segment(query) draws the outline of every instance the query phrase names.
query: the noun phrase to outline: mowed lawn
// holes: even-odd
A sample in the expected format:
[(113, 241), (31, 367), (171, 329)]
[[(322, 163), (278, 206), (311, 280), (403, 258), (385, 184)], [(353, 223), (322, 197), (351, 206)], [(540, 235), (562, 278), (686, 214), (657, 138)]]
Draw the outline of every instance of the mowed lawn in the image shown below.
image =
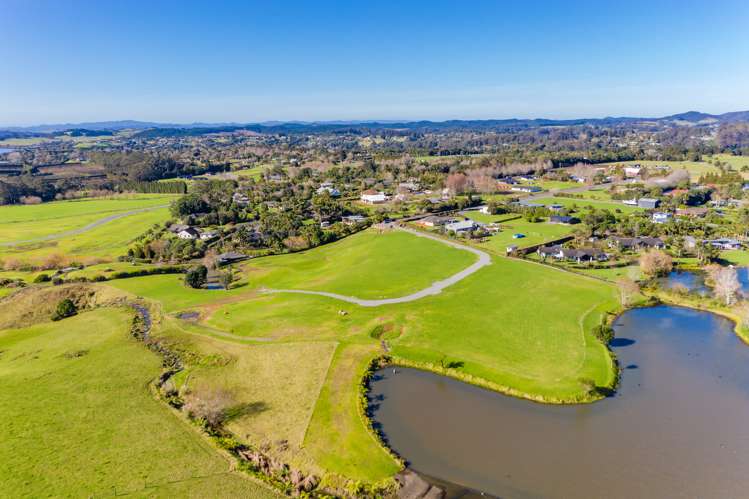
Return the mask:
[[(483, 223), (496, 222), (500, 223), (501, 231), (487, 238), (481, 245), (496, 253), (504, 255), (508, 246), (514, 245), (523, 248), (555, 240), (573, 233), (574, 226), (550, 223), (546, 220), (541, 222), (530, 222), (523, 218), (517, 218), (513, 220), (507, 220), (507, 215), (494, 216), (481, 214), (476, 212), (466, 212), (466, 215), (470, 218)], [(521, 233), (524, 237), (516, 239), (512, 236)]]
[(568, 208), (572, 208), (576, 207), (581, 210), (588, 206), (601, 210), (608, 210), (614, 213), (619, 213), (628, 214), (642, 210), (638, 207), (626, 205), (617, 201), (607, 201), (588, 199), (581, 199), (562, 197), (549, 197), (534, 200), (533, 203), (547, 205), (557, 204)]
[(168, 205), (175, 196), (167, 195), (143, 194), (109, 198), (98, 198), (53, 202), (34, 205), (12, 205), (0, 207), (0, 242), (11, 242), (28, 240), (60, 233), (81, 228), (91, 223), (106, 217), (120, 213), (163, 205)]
[(4, 411), (0, 423), (0, 491), (7, 497), (90, 497), (129, 494), (146, 497), (173, 497), (175, 493), (199, 497), (244, 497), (263, 498), (278, 497), (273, 492), (241, 475), (230, 472), (230, 464), (192, 428), (151, 395), (146, 385), (161, 372), (159, 357), (128, 336), (129, 314), (121, 310), (101, 309), (56, 323), (45, 323), (24, 329), (0, 331), (0, 405)]
[(391, 298), (410, 294), (462, 270), (475, 262), (476, 256), (467, 251), (451, 247), (437, 241), (396, 230), (380, 231), (369, 229), (334, 243), (308, 251), (279, 257), (268, 257), (252, 261), (246, 265), (251, 284), (276, 289), (299, 289), (331, 292), (368, 299)]

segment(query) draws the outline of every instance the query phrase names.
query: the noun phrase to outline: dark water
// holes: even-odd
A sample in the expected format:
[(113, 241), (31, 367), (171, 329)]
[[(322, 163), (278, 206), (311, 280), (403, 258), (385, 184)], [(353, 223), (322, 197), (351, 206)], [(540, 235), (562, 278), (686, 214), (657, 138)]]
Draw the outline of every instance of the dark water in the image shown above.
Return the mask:
[(615, 396), (593, 404), (573, 406), (549, 406), (504, 396), (434, 374), (403, 368), (381, 370), (373, 384), (374, 418), (381, 426), (391, 446), (411, 463), (412, 469), (500, 497), (621, 498), (728, 498), (749, 497), (749, 348), (734, 335), (732, 322), (712, 314), (677, 307), (661, 306), (625, 312), (615, 324), (617, 338), (613, 346), (622, 367), (622, 384)]
[[(703, 296), (709, 295), (713, 292), (705, 283), (705, 276), (704, 272), (690, 271), (672, 271), (669, 275), (663, 278), (659, 279), (661, 286), (668, 288), (672, 288), (678, 285), (684, 286), (688, 290), (699, 294)], [(741, 287), (739, 292), (749, 297), (749, 268), (745, 267), (737, 267), (737, 277)]]

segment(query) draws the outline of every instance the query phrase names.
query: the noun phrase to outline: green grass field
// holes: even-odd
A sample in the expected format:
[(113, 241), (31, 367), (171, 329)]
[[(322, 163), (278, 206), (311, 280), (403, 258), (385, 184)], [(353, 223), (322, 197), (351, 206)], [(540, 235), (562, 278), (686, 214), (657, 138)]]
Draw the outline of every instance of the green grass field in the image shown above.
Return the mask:
[(0, 445), (2, 495), (10, 497), (87, 497), (129, 494), (141, 497), (173, 497), (175, 493), (197, 497), (243, 497), (264, 498), (277, 497), (273, 492), (243, 476), (230, 472), (230, 464), (191, 427), (150, 395), (147, 384), (160, 373), (160, 359), (130, 338), (127, 331), (129, 314), (118, 310), (102, 309), (56, 323), (45, 323), (24, 329), (0, 331), (0, 404), (3, 408)]
[(602, 164), (597, 166), (619, 165), (630, 166), (628, 165), (638, 164), (644, 167), (650, 167), (667, 165), (673, 170), (686, 169), (690, 174), (690, 180), (695, 183), (702, 174), (710, 172), (717, 172), (717, 169), (711, 164), (706, 161), (699, 162), (693, 161), (661, 161), (637, 160), (635, 161), (628, 161)]
[(53, 202), (27, 206), (17, 205), (0, 206), (0, 242), (13, 242), (37, 238), (81, 228), (91, 223), (111, 215), (134, 210), (169, 204), (173, 196), (161, 195), (130, 195), (122, 197), (85, 199)]
[[(181, 275), (160, 275), (111, 281), (96, 288), (112, 297), (123, 291), (146, 298), (168, 315), (157, 314), (153, 333), (184, 353), (185, 369), (174, 380), (192, 390), (228, 389), (245, 410), (226, 424), (238, 439), (267, 449), (271, 455), (298, 468), (322, 476), (325, 484), (341, 485), (347, 479), (388, 484), (400, 465), (372, 438), (358, 410), (359, 382), (369, 360), (383, 353), (381, 341), (386, 339), (393, 355), (405, 362), (434, 367), (447, 360), (458, 365), (450, 374), (514, 394), (544, 400), (571, 400), (585, 395), (581, 377), (609, 386), (615, 373), (609, 353), (590, 333), (605, 311), (618, 309), (616, 286), (525, 261), (502, 258), (440, 293), (417, 301), (379, 307), (363, 307), (322, 296), (263, 292), (263, 288), (317, 289), (368, 297), (404, 295), (456, 272), (476, 261), (471, 253), (401, 231), (379, 233), (373, 229), (307, 252), (251, 260), (242, 267), (242, 286), (228, 291), (195, 290), (184, 287)], [(158, 359), (126, 335), (128, 313), (103, 309), (55, 324), (44, 324), (21, 331), (0, 332), (0, 388), (0, 401), (14, 408), (5, 422), (7, 434), (30, 435), (33, 428), (53, 428), (57, 436), (54, 459), (41, 460), (54, 483), (44, 482), (62, 495), (101, 494), (104, 483), (138, 495), (164, 496), (186, 489), (183, 481), (206, 476), (195, 487), (218, 487), (207, 495), (263, 496), (264, 490), (228, 472), (228, 464), (187, 425), (149, 395), (145, 384), (158, 373)], [(0, 457), (15, 469), (27, 470), (45, 451), (38, 446), (19, 453), (20, 439), (11, 439)], [(36, 484), (23, 470), (12, 484), (20, 495), (37, 495)], [(151, 426), (158, 428), (157, 436), (145, 442), (132, 433)], [(89, 423), (101, 428), (90, 438), (73, 439)], [(90, 453), (105, 456), (107, 466), (90, 466)], [(199, 312), (194, 320), (177, 319), (175, 312), (185, 310)], [(30, 391), (22, 389), (22, 379), (44, 379)], [(59, 406), (64, 418), (54, 421), (49, 405)], [(95, 478), (68, 472), (71, 467), (83, 468)], [(82, 357), (66, 358), (65, 352), (88, 350)], [(113, 434), (113, 421), (129, 421)], [(108, 465), (127, 468), (127, 472), (115, 474)], [(519, 229), (529, 222), (507, 220)], [(569, 227), (529, 223), (561, 230)], [(121, 451), (134, 446), (138, 453)], [(132, 439), (131, 447), (120, 443)]]
[[(413, 278), (425, 284), (453, 273), (454, 253), (435, 249), (430, 241), (403, 232), (379, 234), (371, 230), (330, 246), (296, 254), (254, 260), (244, 266), (249, 285), (227, 292), (187, 290), (176, 276), (153, 276), (116, 281), (108, 284), (161, 303), (165, 311), (192, 310), (201, 313), (197, 323), (165, 317), (162, 332), (194, 352), (224, 359), (204, 368), (198, 363), (189, 369), (190, 384), (231, 387), (249, 404), (258, 404), (258, 413), (232, 423), (232, 430), (255, 445), (271, 442), (271, 453), (306, 470), (317, 472), (333, 483), (341, 476), (372, 482), (388, 480), (399, 466), (371, 437), (356, 409), (358, 381), (368, 361), (381, 352), (380, 339), (387, 339), (395, 355), (407, 361), (434, 365), (445, 359), (462, 364), (454, 373), (515, 393), (550, 400), (579, 398), (583, 393), (580, 378), (591, 378), (599, 385), (609, 385), (615, 372), (608, 351), (590, 333), (605, 311), (618, 308), (617, 291), (614, 285), (527, 262), (502, 258), (440, 294), (409, 303), (372, 308), (361, 307), (322, 296), (258, 293), (260, 286), (345, 291), (388, 276), (387, 293), (401, 294), (414, 289)], [(331, 263), (332, 255), (341, 255), (338, 265)], [(277, 448), (277, 440), (289, 444)], [(414, 255), (429, 255), (420, 261)]]
[[(522, 249), (566, 236), (573, 232), (575, 226), (548, 223), (547, 221), (532, 223), (523, 218), (507, 221), (508, 215), (486, 215), (476, 212), (465, 212), (466, 216), (477, 221), (485, 223), (498, 222), (502, 231), (487, 238), (480, 246), (502, 255), (506, 254), (506, 248), (511, 245), (515, 245)], [(522, 233), (525, 237), (518, 239), (514, 239), (513, 234)]]
[(317, 249), (280, 257), (269, 257), (255, 260), (246, 265), (253, 285), (282, 289), (300, 289), (332, 292), (368, 299), (390, 298), (406, 295), (419, 290), (472, 264), (477, 258), (467, 251), (453, 248), (439, 242), (400, 231), (388, 231), (381, 233), (375, 230), (368, 230)]
[(580, 209), (589, 206), (602, 210), (606, 209), (614, 213), (619, 213), (628, 214), (642, 210), (638, 207), (626, 205), (620, 202), (614, 201), (607, 201), (584, 198), (582, 199), (562, 197), (550, 197), (537, 199), (532, 202), (546, 205), (557, 204), (568, 208), (572, 208), (576, 206)]
[[(29, 206), (0, 206), (0, 237), (1, 242), (26, 241), (82, 228), (91, 223), (106, 217), (144, 208), (151, 208), (168, 204), (175, 197), (170, 195), (135, 195), (120, 198), (65, 201)], [(12, 246), (0, 246), (0, 259), (11, 258), (28, 262), (38, 261), (52, 254), (60, 254), (79, 259), (94, 258), (112, 259), (125, 253), (130, 243), (154, 224), (162, 223), (169, 218), (168, 208), (155, 208), (154, 210), (134, 214), (110, 221), (80, 234), (66, 235), (60, 238), (24, 243)]]

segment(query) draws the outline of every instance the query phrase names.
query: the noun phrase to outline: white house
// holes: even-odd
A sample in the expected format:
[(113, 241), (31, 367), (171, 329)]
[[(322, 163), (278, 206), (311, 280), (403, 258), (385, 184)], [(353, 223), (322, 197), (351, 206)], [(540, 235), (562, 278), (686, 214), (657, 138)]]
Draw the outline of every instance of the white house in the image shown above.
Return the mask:
[(472, 220), (465, 220), (449, 223), (445, 225), (445, 230), (449, 232), (451, 231), (457, 233), (470, 232), (478, 228), (478, 224)]
[(653, 213), (652, 218), (653, 223), (661, 224), (666, 223), (671, 220), (674, 216), (670, 213), (662, 212), (655, 212), (657, 213)]
[(176, 234), (180, 239), (193, 240), (200, 238), (200, 232), (192, 227), (187, 227)]
[(488, 205), (484, 205), (480, 207), (479, 210), (480, 213), (490, 215), (491, 213), (490, 207)]
[(388, 198), (386, 194), (382, 192), (371, 190), (366, 190), (362, 192), (360, 199), (364, 202), (368, 204), (380, 204), (386, 202)]
[(217, 231), (201, 231), (200, 234), (200, 240), (203, 241), (209, 241), (214, 239), (219, 236)]
[(633, 165), (624, 168), (624, 173), (626, 177), (636, 177), (640, 174), (642, 167), (639, 165)]

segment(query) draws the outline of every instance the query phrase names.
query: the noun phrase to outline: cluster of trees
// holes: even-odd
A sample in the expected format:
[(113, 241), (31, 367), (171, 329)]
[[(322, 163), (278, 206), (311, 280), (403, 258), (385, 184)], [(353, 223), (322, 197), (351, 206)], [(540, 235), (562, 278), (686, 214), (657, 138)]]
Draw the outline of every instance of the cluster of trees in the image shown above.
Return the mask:
[(165, 194), (184, 194), (188, 192), (187, 184), (182, 181), (154, 182), (140, 182), (134, 181), (132, 182), (124, 182), (119, 185), (119, 190), (126, 192), (150, 193)]

